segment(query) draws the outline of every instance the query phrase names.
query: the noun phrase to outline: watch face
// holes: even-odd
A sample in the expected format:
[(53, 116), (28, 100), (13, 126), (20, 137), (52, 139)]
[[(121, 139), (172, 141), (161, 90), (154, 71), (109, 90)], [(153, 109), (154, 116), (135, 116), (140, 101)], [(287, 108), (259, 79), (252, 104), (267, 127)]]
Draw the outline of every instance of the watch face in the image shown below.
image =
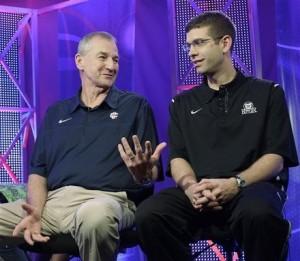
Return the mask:
[(244, 179), (243, 180), (240, 176), (236, 176), (237, 184), (239, 188), (245, 187), (246, 183)]
[(237, 179), (238, 186), (240, 189), (241, 185), (241, 180), (239, 179)]
[(241, 179), (240, 182), (241, 187), (244, 187), (246, 183), (245, 180)]

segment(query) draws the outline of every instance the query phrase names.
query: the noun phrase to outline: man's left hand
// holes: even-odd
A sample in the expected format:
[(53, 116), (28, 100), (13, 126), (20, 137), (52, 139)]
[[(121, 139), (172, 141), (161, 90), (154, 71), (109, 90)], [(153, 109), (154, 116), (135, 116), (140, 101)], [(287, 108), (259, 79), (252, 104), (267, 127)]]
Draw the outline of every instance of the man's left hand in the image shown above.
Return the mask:
[(18, 236), (22, 233), (24, 233), (24, 238), (26, 242), (30, 245), (34, 245), (35, 242), (43, 242), (43, 243), (47, 242), (50, 238), (41, 234), (41, 219), (40, 215), (36, 213), (36, 209), (31, 205), (27, 203), (23, 203), (25, 204), (22, 204), (22, 208), (27, 212), (27, 215), (21, 220), (19, 224), (17, 224), (13, 232), (13, 236)]
[(144, 152), (141, 145), (137, 135), (133, 135), (132, 138), (134, 146), (134, 150), (132, 150), (126, 138), (124, 136), (121, 140), (121, 144), (118, 144), (118, 148), (120, 155), (133, 177), (138, 183), (142, 183), (145, 180), (153, 179), (152, 173), (153, 169), (156, 165), (159, 160), (160, 155), (162, 151), (167, 145), (165, 142), (160, 143), (156, 148), (154, 152), (153, 152), (150, 140), (145, 142), (145, 148)]
[[(223, 179), (202, 179), (199, 183), (199, 184), (202, 188), (204, 192), (205, 191), (209, 188), (210, 191), (214, 196), (219, 204), (222, 205), (230, 201), (239, 191), (235, 178), (229, 178), (225, 179), (221, 178)], [(212, 205), (208, 203), (206, 206), (207, 208), (211, 208), (215, 205), (213, 203)]]

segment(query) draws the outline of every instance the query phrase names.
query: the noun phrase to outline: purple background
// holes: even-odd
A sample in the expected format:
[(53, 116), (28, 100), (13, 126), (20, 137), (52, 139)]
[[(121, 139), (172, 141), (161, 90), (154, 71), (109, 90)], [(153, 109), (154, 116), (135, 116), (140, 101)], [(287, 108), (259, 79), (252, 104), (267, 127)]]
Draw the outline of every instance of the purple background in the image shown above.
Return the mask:
[[(120, 71), (116, 84), (119, 88), (136, 92), (146, 97), (153, 107), (158, 127), (160, 139), (167, 141), (168, 104), (175, 92), (175, 46), (172, 36), (174, 32), (173, 22), (172, 0), (90, 0), (83, 3), (40, 15), (38, 19), (38, 64), (37, 107), (38, 123), (42, 118), (47, 107), (55, 101), (70, 97), (78, 90), (80, 83), (78, 75), (74, 62), (74, 57), (79, 39), (85, 34), (97, 30), (102, 30), (110, 32), (118, 39), (120, 56)], [(300, 97), (300, 35), (299, 31), (300, 19), (300, 0), (265, 0), (257, 2), (258, 17), (251, 19), (256, 19), (259, 25), (254, 34), (259, 38), (261, 48), (262, 74), (263, 78), (271, 79), (282, 84), (286, 92), (298, 150), (300, 146), (300, 117), (299, 113)], [(299, 260), (300, 251), (299, 247), (300, 243), (300, 209), (299, 198), (300, 184), (299, 167), (292, 170), (290, 179), (289, 198), (285, 212), (286, 216), (293, 223), (293, 231), (290, 243), (290, 261)], [(52, 4), (65, 1), (53, 0), (43, 0), (37, 1), (31, 0), (17, 1), (19, 0), (0, 1), (0, 5), (12, 5), (31, 8), (40, 8)], [(158, 184), (158, 189), (172, 185), (171, 179), (167, 178), (163, 183)], [(31, 88), (31, 80), (28, 76), (26, 88)], [(167, 150), (163, 154), (166, 166)], [(249, 0), (250, 5), (255, 5), (257, 1)], [(30, 48), (28, 48), (27, 56), (30, 52)]]

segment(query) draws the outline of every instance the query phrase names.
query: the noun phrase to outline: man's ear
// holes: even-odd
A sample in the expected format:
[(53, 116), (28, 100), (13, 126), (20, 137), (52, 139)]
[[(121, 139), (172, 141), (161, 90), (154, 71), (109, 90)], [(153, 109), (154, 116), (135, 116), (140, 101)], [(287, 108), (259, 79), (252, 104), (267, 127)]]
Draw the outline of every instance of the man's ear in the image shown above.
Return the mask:
[(232, 40), (231, 36), (227, 35), (225, 35), (221, 40), (223, 47), (222, 45), (223, 49), (223, 53), (227, 53), (230, 52), (232, 44)]
[(75, 56), (75, 63), (78, 70), (83, 70), (83, 58), (78, 52)]

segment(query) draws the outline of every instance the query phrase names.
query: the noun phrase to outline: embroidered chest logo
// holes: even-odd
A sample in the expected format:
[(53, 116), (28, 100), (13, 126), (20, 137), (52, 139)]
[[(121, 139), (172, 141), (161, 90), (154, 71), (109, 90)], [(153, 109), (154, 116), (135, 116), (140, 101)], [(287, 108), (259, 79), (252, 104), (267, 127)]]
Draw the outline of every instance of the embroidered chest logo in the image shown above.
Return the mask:
[(196, 110), (192, 110), (189, 112), (193, 115), (201, 111), (202, 109), (203, 108), (199, 108)]
[(253, 103), (254, 102), (248, 101), (247, 101), (243, 104), (243, 108), (241, 109), (242, 115), (249, 114), (257, 113), (257, 110)]
[(62, 124), (63, 123), (71, 120), (73, 118), (71, 117), (64, 119), (60, 119), (58, 122), (58, 124)]
[(118, 118), (118, 112), (114, 112), (110, 113), (110, 118), (114, 120)]

